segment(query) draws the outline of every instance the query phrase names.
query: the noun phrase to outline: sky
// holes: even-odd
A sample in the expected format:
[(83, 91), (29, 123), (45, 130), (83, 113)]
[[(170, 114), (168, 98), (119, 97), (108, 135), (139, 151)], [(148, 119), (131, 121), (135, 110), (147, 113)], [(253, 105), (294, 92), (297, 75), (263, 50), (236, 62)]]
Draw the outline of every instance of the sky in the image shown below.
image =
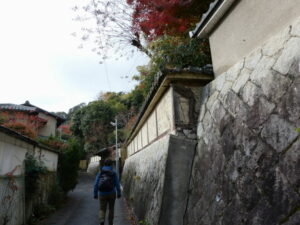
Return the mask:
[(133, 88), (135, 84), (130, 77), (136, 73), (136, 66), (146, 64), (148, 60), (142, 53), (135, 53), (128, 61), (125, 57), (117, 61), (112, 59), (105, 60), (105, 64), (99, 64), (100, 58), (88, 48), (78, 49), (81, 44), (80, 39), (70, 35), (80, 29), (81, 25), (77, 22), (73, 20), (76, 16), (71, 9), (79, 0), (15, 0), (13, 1), (0, 1), (0, 27), (1, 31), (0, 40), (0, 103), (7, 103), (20, 104), (28, 100), (33, 104), (48, 111), (56, 112), (61, 111), (67, 112), (71, 107), (83, 102), (87, 103), (96, 99), (100, 92), (111, 91), (118, 91), (128, 92)]

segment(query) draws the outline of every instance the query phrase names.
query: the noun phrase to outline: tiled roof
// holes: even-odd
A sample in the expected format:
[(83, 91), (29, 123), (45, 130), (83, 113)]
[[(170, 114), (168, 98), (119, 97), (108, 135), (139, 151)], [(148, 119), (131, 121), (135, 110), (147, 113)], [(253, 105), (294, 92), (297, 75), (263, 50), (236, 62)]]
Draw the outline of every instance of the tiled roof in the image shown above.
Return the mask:
[(38, 112), (41, 112), (53, 117), (56, 118), (57, 122), (58, 122), (58, 126), (64, 122), (65, 120), (65, 119), (61, 117), (54, 113), (49, 112), (43, 109), (33, 105), (28, 101), (27, 101), (23, 104), (22, 105), (22, 106), (27, 107), (36, 108), (34, 109)]
[(22, 105), (12, 104), (0, 104), (0, 111), (1, 109), (5, 110), (9, 110), (22, 111), (32, 112), (36, 111), (36, 108), (35, 107), (31, 107)]
[(64, 122), (65, 120), (65, 119), (61, 117), (54, 113), (49, 112), (45, 110), (31, 104), (29, 103), (31, 102), (27, 101), (23, 104), (19, 104), (21, 105), (15, 104), (6, 103), (4, 104), (0, 104), (0, 111), (3, 110), (7, 110), (20, 111), (34, 113), (41, 113), (39, 112), (46, 114), (55, 118), (56, 118), (58, 126)]
[(190, 37), (195, 37), (199, 32), (206, 24), (215, 12), (219, 7), (224, 0), (216, 0), (211, 3), (207, 12), (203, 14), (201, 19), (199, 23), (197, 24), (195, 29), (192, 31), (190, 31)]
[(210, 6), (207, 12), (202, 15), (201, 21), (197, 24), (195, 29), (192, 31), (190, 31), (190, 37), (195, 38), (195, 37), (204, 38), (208, 38), (211, 32), (213, 32), (214, 28), (216, 28), (220, 22), (220, 21), (226, 17), (228, 11), (233, 7), (240, 2), (242, 1), (240, 0), (214, 0), (210, 5)]

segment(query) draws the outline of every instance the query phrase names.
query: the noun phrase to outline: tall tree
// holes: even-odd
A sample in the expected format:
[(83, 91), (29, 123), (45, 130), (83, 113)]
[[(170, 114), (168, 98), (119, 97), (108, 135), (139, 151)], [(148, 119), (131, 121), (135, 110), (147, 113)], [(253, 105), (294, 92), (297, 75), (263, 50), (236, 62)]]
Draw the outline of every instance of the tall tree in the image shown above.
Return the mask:
[(104, 147), (108, 146), (108, 137), (109, 133), (113, 131), (113, 127), (109, 123), (114, 120), (115, 113), (111, 106), (103, 101), (93, 101), (86, 106), (80, 109), (75, 112), (72, 118), (72, 125), (71, 129), (74, 135), (84, 140), (85, 146), (85, 150), (89, 152), (93, 152), (98, 150)]
[(152, 40), (156, 38), (165, 34), (172, 35), (182, 35), (186, 33), (195, 23), (199, 21), (200, 17), (207, 9), (209, 4), (212, 0), (127, 0), (127, 3), (132, 6), (134, 10), (133, 14), (132, 27), (134, 33), (137, 32), (137, 33), (142, 32), (146, 35), (146, 40)]

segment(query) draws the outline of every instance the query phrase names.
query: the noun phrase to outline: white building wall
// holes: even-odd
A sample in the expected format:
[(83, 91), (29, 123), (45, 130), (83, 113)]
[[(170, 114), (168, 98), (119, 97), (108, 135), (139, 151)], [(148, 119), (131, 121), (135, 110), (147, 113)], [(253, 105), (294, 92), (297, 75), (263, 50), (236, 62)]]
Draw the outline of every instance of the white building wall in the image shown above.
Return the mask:
[(171, 129), (173, 120), (172, 103), (173, 105), (172, 96), (172, 89), (170, 88), (163, 98), (161, 100), (158, 105), (156, 110), (157, 114), (157, 123), (158, 135), (162, 135), (165, 132)]
[(290, 25), (298, 18), (300, 10), (300, 0), (242, 0), (233, 8), (229, 15), (224, 18), (209, 37), (214, 71), (217, 76), (228, 70), (230, 68), (244, 57), (257, 48), (271, 37)]
[(21, 175), (22, 171), (22, 167), (25, 157), (26, 154), (28, 150), (26, 148), (17, 146), (13, 144), (7, 143), (0, 141), (0, 176), (3, 176), (13, 171), (14, 171), (13, 175), (17, 176)]
[(127, 147), (127, 152), (129, 156), (139, 151), (157, 139), (161, 135), (165, 133), (172, 133), (172, 129), (176, 126), (174, 125), (173, 102), (173, 89), (171, 86), (162, 97), (144, 123), (136, 133), (136, 136), (132, 140)]
[(18, 225), (25, 224), (25, 197), (24, 192), (25, 188), (24, 173), (24, 162), (26, 155), (28, 152), (33, 154), (37, 160), (41, 161), (48, 171), (54, 172), (57, 170), (58, 154), (43, 148), (35, 146), (34, 142), (31, 143), (14, 136), (1, 131), (0, 134), (0, 202), (4, 202), (4, 205), (0, 206), (0, 224), (4, 224), (4, 218), (9, 217), (10, 219), (7, 225)]
[(58, 157), (58, 153), (56, 153), (40, 148), (35, 149), (39, 152), (41, 156), (40, 159), (43, 163), (43, 164), (47, 169), (48, 171), (53, 172), (57, 171)]
[(141, 129), (138, 133), (137, 137), (138, 141), (138, 149), (141, 149), (142, 147), (142, 140)]
[(148, 128), (149, 142), (153, 141), (157, 136), (156, 116), (156, 112), (154, 110), (149, 117), (147, 121), (148, 121)]
[(53, 136), (55, 136), (56, 132), (57, 125), (57, 121), (54, 117), (50, 116), (47, 115), (43, 113), (39, 113), (39, 117), (47, 120), (48, 121), (46, 125), (40, 129), (39, 130), (38, 134), (39, 136), (43, 136), (48, 137), (52, 135)]
[(35, 147), (32, 145), (18, 139), (2, 133), (0, 133), (0, 177), (10, 172), (16, 168), (13, 175), (17, 176), (21, 175), (21, 168), (25, 158), (27, 152), (33, 153), (36, 159), (42, 162), (42, 164), (46, 167), (48, 171), (53, 172), (57, 171), (58, 153), (53, 152), (49, 150), (39, 147)]
[(141, 130), (142, 136), (142, 140), (143, 144), (142, 142), (142, 147), (146, 147), (144, 146), (148, 145), (149, 141), (148, 143), (148, 129), (147, 131), (148, 127), (146, 123), (145, 123)]

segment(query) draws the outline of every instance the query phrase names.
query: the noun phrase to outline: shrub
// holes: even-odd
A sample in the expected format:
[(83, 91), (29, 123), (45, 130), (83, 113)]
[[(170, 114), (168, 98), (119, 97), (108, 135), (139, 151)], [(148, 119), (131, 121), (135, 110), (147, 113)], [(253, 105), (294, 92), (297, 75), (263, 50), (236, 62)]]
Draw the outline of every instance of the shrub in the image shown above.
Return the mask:
[(51, 205), (45, 204), (42, 204), (38, 205), (38, 206), (34, 208), (34, 212), (33, 213), (35, 218), (39, 220), (46, 218), (48, 215), (55, 211), (55, 208)]
[(55, 182), (51, 188), (51, 189), (50, 193), (48, 197), (48, 201), (49, 205), (50, 205), (56, 208), (56, 209), (60, 207), (64, 201), (65, 197), (65, 194), (59, 184), (58, 182), (59, 181)]
[(59, 183), (63, 191), (66, 193), (71, 190), (74, 189), (77, 183), (79, 164), (81, 158), (83, 153), (83, 147), (81, 143), (77, 140), (75, 139), (69, 139), (65, 147), (61, 150), (61, 154), (59, 155), (58, 168), (58, 173)]
[(28, 154), (27, 152), (25, 160), (25, 193), (26, 199), (30, 199), (34, 194), (37, 190), (38, 186), (38, 182), (37, 181), (39, 178), (41, 174), (45, 174), (47, 171), (46, 167), (43, 166), (40, 162), (36, 160), (32, 154)]
[(45, 138), (37, 138), (36, 140), (40, 143), (54, 149), (59, 150), (64, 147), (65, 147), (66, 143), (66, 142), (62, 140), (57, 137), (49, 136), (51, 137)]
[(140, 223), (138, 224), (143, 225), (150, 225), (150, 223), (148, 221), (144, 220), (138, 222)]

